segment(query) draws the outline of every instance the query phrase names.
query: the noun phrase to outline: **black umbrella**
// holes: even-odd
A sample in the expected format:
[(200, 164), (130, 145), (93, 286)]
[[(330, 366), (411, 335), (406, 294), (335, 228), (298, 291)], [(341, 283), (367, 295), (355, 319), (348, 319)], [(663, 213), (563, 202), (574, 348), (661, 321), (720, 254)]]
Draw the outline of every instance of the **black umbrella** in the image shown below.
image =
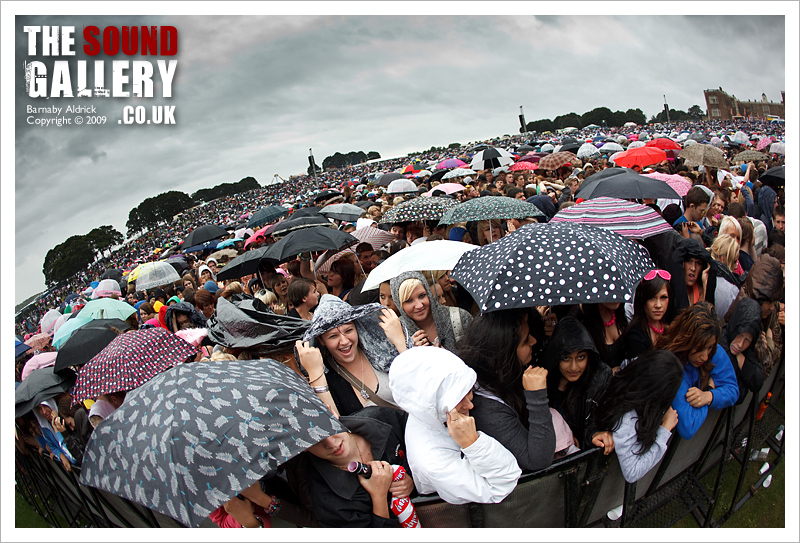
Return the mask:
[(615, 233), (593, 226), (563, 222), (525, 225), (499, 240), (464, 254), (450, 275), (470, 293), (482, 312), (547, 305), (567, 305), (581, 303), (628, 302), (632, 300), (632, 291), (644, 275), (654, 267), (647, 251), (639, 245)]
[(315, 217), (320, 216), (320, 211), (324, 208), (317, 206), (308, 207), (302, 208), (292, 213), (291, 217), (288, 218), (293, 219), (301, 217)]
[(774, 188), (785, 186), (785, 166), (781, 165), (769, 169), (759, 177), (759, 181)]
[(579, 143), (577, 139), (576, 138), (571, 136), (566, 136), (568, 137), (563, 138), (562, 143), (562, 149), (560, 150), (565, 150), (567, 149), (563, 149), (563, 147), (567, 145), (568, 144), (574, 144)]
[(327, 218), (317, 213), (313, 215), (293, 217), (280, 223), (278, 227), (273, 230), (272, 235), (277, 238), (284, 236), (289, 233), (298, 230), (319, 226), (330, 228), (336, 228)]
[(310, 251), (339, 250), (356, 244), (360, 241), (350, 234), (329, 227), (311, 226), (300, 231), (292, 232), (268, 247), (264, 256), (280, 263), (290, 260), (301, 253)]
[(20, 417), (32, 410), (36, 405), (61, 393), (67, 391), (74, 383), (77, 376), (73, 373), (62, 375), (54, 372), (54, 366), (34, 370), (25, 378), (15, 392), (15, 417)]
[(289, 210), (281, 206), (269, 205), (258, 210), (252, 215), (247, 223), (247, 227), (254, 228), (270, 223), (287, 214)]
[(633, 170), (626, 168), (610, 168), (591, 176), (577, 191), (576, 197), (586, 200), (603, 196), (624, 199), (662, 198), (673, 199), (681, 199), (680, 195), (665, 182), (638, 174)]
[(432, 183), (434, 181), (441, 181), (442, 177), (446, 174), (447, 174), (449, 170), (445, 169), (443, 170), (439, 170), (433, 173), (428, 179), (428, 183)]
[[(249, 250), (228, 262), (217, 274), (217, 280), (237, 279), (256, 272), (260, 263), (264, 260), (269, 260), (264, 256), (269, 246), (265, 246), (257, 249)], [(271, 262), (275, 265), (279, 264), (276, 260)]]
[(322, 192), (315, 196), (314, 201), (316, 203), (333, 198), (338, 196), (342, 196), (341, 192), (333, 190), (327, 190)]
[(206, 242), (217, 239), (223, 236), (227, 235), (227, 231), (221, 227), (216, 225), (203, 225), (190, 232), (183, 241), (183, 247), (188, 248), (205, 243)]
[(391, 172), (383, 175), (376, 180), (375, 184), (381, 186), (387, 187), (393, 181), (399, 179), (405, 179), (405, 176), (401, 174), (393, 172)]
[(532, 151), (536, 150), (533, 146), (525, 144), (522, 145), (516, 148), (516, 152), (519, 154), (523, 154)]
[(353, 205), (355, 205), (363, 209), (367, 209), (372, 206), (377, 204), (375, 202), (368, 200), (360, 200), (362, 201), (358, 201)]
[(221, 297), (217, 303), (215, 314), (207, 321), (208, 336), (211, 341), (229, 348), (256, 350), (262, 354), (271, 351), (293, 347), (296, 340), (302, 339), (311, 322), (297, 318), (276, 314), (265, 304), (258, 299), (237, 299), (233, 296), (230, 301)]
[(107, 270), (101, 275), (100, 279), (112, 279), (118, 282), (122, 280), (123, 274), (123, 270), (116, 268), (112, 268)]
[(580, 144), (571, 142), (569, 142), (564, 144), (560, 147), (559, 152), (565, 151), (572, 152), (577, 152), (580, 148)]
[(188, 263), (183, 255), (173, 255), (166, 259), (166, 263), (170, 264), (179, 274), (181, 274), (190, 267)]
[(105, 490), (172, 517), (189, 526), (197, 527), (218, 507), (265, 476), (274, 474), (279, 466), (330, 435), (347, 431), (333, 416), (304, 379), (278, 361), (266, 360), (201, 362), (179, 365), (162, 373), (128, 394), (123, 404), (94, 430), (85, 451), (80, 478), (82, 484)]
[[(73, 366), (80, 366), (85, 364), (106, 347), (118, 334), (106, 326), (89, 324), (77, 329), (61, 347), (58, 352), (54, 366), (56, 373)], [(126, 329), (131, 328), (126, 323)]]
[(507, 165), (513, 164), (514, 158), (512, 154), (502, 149), (489, 147), (475, 154), (470, 164), (470, 168), (476, 171), (488, 169), (492, 169)]

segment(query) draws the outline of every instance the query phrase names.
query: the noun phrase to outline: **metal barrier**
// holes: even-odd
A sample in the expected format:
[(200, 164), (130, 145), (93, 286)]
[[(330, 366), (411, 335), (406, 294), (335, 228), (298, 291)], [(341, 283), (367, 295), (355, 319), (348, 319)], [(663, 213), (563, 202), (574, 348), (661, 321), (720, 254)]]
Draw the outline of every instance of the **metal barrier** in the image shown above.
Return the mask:
[[(546, 469), (523, 475), (514, 491), (502, 503), (454, 505), (444, 502), (436, 495), (419, 496), (413, 500), (423, 527), (669, 527), (690, 513), (704, 527), (721, 525), (752, 496), (783, 458), (783, 436), (776, 436), (785, 416), (775, 405), (784, 392), (783, 361), (774, 370), (758, 394), (749, 394), (742, 404), (722, 411), (710, 411), (706, 421), (691, 440), (683, 440), (674, 433), (663, 460), (636, 484), (626, 484), (615, 455), (604, 456), (599, 448), (583, 451), (557, 461)], [(68, 473), (60, 463), (33, 453), (16, 453), (16, 480), (18, 493), (53, 527), (183, 527), (178, 521), (118, 496), (79, 484), (79, 467)], [(766, 444), (777, 456), (750, 491), (739, 497), (752, 453)], [(730, 504), (717, 504), (724, 474), (739, 465), (736, 490)], [(759, 422), (755, 419), (756, 411), (769, 390), (773, 393), (772, 402)], [(710, 492), (700, 481), (717, 469), (715, 485)], [(621, 517), (613, 521), (606, 514), (621, 505), (623, 509)], [(718, 505), (727, 508), (717, 520), (713, 515)], [(208, 519), (202, 527), (216, 527)]]

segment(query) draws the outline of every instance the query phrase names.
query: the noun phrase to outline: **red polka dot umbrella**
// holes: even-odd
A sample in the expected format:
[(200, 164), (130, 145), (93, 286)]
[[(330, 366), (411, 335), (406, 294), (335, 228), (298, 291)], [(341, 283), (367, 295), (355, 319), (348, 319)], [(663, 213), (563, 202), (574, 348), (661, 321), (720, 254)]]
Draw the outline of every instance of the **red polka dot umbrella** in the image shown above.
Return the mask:
[(75, 384), (73, 395), (76, 402), (89, 398), (95, 398), (103, 394), (136, 389), (160, 373), (195, 356), (198, 349), (163, 328), (152, 328), (124, 333), (113, 340), (81, 369)]

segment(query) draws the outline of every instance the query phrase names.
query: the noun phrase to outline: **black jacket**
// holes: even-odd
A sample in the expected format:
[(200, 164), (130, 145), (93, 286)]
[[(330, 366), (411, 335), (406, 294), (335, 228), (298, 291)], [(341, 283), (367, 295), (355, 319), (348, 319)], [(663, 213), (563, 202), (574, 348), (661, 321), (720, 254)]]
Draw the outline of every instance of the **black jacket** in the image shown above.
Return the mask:
[[(761, 334), (761, 309), (759, 304), (751, 298), (743, 298), (737, 305), (729, 321), (723, 328), (719, 343), (729, 355), (733, 367), (736, 373), (740, 391), (739, 399), (736, 404), (741, 403), (749, 390), (755, 393), (760, 390), (765, 379), (764, 368), (755, 351), (754, 346)], [(730, 352), (730, 343), (742, 332), (749, 332), (753, 338), (751, 345), (743, 353), (745, 361), (740, 369), (736, 356)]]
[[(594, 412), (597, 406), (597, 402), (604, 392), (613, 374), (610, 367), (601, 363), (598, 351), (586, 328), (575, 317), (564, 317), (557, 326), (542, 357), (542, 366), (547, 369), (548, 396), (551, 406), (560, 412), (572, 430), (574, 436), (579, 440), (581, 449), (591, 447), (591, 436), (598, 430), (594, 422)], [(562, 376), (559, 367), (562, 356), (580, 350), (588, 351), (589, 358), (585, 372), (577, 382), (569, 384), (564, 392), (557, 390)]]
[[(309, 486), (314, 514), (321, 527), (399, 527), (397, 519), (390, 510), (390, 519), (375, 516), (372, 512), (372, 498), (361, 485), (357, 475), (343, 471), (327, 461), (311, 456), (311, 464), (313, 468), (309, 473)], [(407, 413), (395, 409), (380, 407), (368, 407), (350, 416), (343, 416), (339, 419), (351, 432), (367, 439), (370, 443), (374, 460), (388, 461), (391, 465), (401, 465), (406, 471), (407, 477), (412, 477), (405, 452), (404, 436)], [(387, 493), (387, 501), (391, 497)]]

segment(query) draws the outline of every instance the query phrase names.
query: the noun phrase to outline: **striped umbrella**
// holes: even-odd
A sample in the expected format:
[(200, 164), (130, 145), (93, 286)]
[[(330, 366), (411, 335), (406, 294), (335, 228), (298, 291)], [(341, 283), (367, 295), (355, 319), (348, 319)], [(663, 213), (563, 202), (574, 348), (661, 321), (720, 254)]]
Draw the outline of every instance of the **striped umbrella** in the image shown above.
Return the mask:
[(693, 185), (688, 179), (680, 175), (673, 175), (660, 173), (656, 173), (644, 174), (644, 176), (663, 181), (665, 182), (683, 198)]
[(615, 198), (600, 197), (574, 205), (562, 210), (552, 218), (550, 222), (573, 222), (600, 227), (631, 239), (642, 239), (671, 230), (671, 226), (651, 207)]

